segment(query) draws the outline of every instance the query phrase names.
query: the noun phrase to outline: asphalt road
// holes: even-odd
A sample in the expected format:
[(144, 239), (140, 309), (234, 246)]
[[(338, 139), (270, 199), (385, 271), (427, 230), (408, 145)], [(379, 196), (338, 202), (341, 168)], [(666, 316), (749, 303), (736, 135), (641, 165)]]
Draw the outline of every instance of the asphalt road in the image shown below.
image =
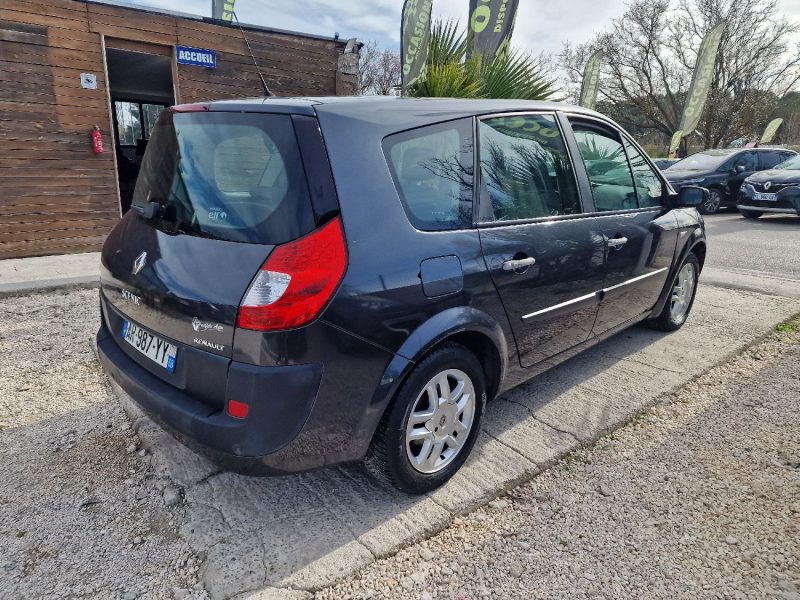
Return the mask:
[(738, 212), (729, 211), (705, 217), (709, 239), (706, 266), (749, 275), (770, 275), (785, 279), (800, 280), (800, 217), (779, 215), (763, 216), (756, 220), (745, 219)]

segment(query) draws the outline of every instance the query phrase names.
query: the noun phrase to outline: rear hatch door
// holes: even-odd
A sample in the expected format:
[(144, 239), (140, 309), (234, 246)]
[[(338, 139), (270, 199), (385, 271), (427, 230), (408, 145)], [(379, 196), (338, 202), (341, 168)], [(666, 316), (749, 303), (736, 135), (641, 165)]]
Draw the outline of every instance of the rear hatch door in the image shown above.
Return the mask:
[(315, 216), (292, 115), (283, 114), (197, 111), (183, 112), (179, 109), (163, 112), (152, 132), (134, 193), (133, 207), (108, 237), (102, 256), (101, 287), (107, 306), (107, 323), (122, 347), (151, 371), (161, 373), (160, 368), (153, 368), (147, 357), (133, 355), (121, 336), (128, 320), (150, 332), (189, 348), (230, 358), (238, 307), (252, 279), (275, 246), (295, 239), (315, 229)]

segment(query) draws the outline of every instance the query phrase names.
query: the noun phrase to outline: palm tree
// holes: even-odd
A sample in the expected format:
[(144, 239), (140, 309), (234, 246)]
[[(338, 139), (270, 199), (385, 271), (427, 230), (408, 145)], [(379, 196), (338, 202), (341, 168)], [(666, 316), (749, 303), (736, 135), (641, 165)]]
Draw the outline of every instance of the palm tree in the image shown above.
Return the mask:
[(538, 59), (518, 50), (499, 52), (493, 59), (486, 59), (477, 53), (468, 57), (470, 42), (466, 33), (458, 30), (458, 22), (437, 20), (432, 26), (426, 74), (408, 88), (408, 95), (418, 97), (508, 98), (532, 100), (552, 99), (557, 91), (554, 80), (545, 75), (543, 66)]

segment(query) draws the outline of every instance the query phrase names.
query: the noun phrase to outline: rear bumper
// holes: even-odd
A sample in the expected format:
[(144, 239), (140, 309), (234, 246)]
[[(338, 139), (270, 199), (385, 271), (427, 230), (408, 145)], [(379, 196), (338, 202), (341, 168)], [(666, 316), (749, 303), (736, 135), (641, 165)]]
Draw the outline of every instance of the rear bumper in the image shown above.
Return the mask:
[(246, 402), (250, 408), (246, 419), (234, 419), (224, 410), (216, 409), (163, 381), (140, 366), (121, 349), (106, 326), (102, 324), (97, 336), (98, 356), (107, 374), (151, 417), (191, 448), (204, 454), (227, 469), (244, 473), (262, 475), (295, 472), (309, 468), (304, 460), (292, 460), (293, 453), (284, 451), (300, 433), (312, 411), (322, 378), (322, 364), (312, 364), (285, 366), (257, 366), (231, 361), (228, 370), (226, 398)]

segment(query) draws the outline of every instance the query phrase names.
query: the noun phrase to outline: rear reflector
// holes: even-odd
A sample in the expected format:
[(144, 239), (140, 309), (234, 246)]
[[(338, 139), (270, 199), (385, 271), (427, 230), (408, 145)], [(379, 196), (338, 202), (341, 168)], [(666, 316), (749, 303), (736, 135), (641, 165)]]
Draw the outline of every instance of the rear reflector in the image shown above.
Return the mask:
[(347, 263), (346, 245), (341, 219), (337, 218), (320, 228), (303, 237), (275, 248), (250, 285), (238, 312), (237, 327), (260, 331), (288, 329), (303, 326), (317, 317), (337, 289), (344, 275)]
[(235, 400), (229, 400), (227, 408), (228, 413), (231, 417), (239, 419), (245, 419), (249, 412), (249, 405), (245, 403)]

